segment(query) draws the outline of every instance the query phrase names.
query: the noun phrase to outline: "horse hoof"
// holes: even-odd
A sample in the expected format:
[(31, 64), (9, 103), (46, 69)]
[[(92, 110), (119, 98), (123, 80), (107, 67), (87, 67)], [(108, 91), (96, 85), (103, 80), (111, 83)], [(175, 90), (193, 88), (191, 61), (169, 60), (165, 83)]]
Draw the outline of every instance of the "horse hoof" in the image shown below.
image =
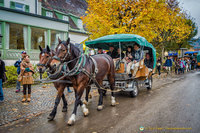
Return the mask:
[(84, 99), (83, 104), (88, 105), (88, 102), (85, 100)]
[(103, 105), (99, 105), (97, 108), (98, 111), (101, 111), (103, 109)]
[(114, 106), (112, 107), (116, 106), (116, 102), (114, 102), (110, 104), (112, 105), (110, 106)]
[(54, 120), (55, 116), (50, 115), (46, 118), (50, 121)]
[(89, 110), (87, 109), (83, 112), (85, 117), (89, 115)]
[(68, 122), (68, 126), (70, 126), (74, 125), (75, 121), (73, 120), (69, 120)]
[(62, 112), (67, 112), (67, 108), (64, 108), (63, 107)]
[(72, 114), (68, 122), (68, 125), (71, 126), (75, 123), (75, 114)]

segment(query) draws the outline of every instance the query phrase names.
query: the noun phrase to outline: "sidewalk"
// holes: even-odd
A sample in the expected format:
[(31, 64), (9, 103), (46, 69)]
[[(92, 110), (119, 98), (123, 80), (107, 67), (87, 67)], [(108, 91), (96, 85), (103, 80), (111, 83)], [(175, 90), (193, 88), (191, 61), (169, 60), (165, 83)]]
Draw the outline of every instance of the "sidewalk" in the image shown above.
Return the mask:
[[(23, 92), (17, 93), (15, 93), (15, 88), (5, 88), (4, 91), (4, 95), (5, 99), (3, 103), (0, 103), (0, 126), (11, 123), (12, 122), (20, 119), (34, 117), (32, 116), (37, 116), (52, 109), (53, 108), (55, 99), (57, 94), (57, 90), (54, 88), (53, 84), (49, 84), (47, 85), (36, 85), (32, 86), (32, 94), (31, 99), (32, 99), (30, 103), (24, 102), (26, 103), (23, 103), (21, 102), (23, 94), (21, 93)], [(70, 93), (69, 96), (66, 88), (65, 92), (66, 98), (69, 104), (73, 102), (74, 98), (74, 93)], [(62, 101), (61, 101), (59, 106), (62, 106)]]
[[(5, 101), (2, 103), (0, 103), (0, 126), (6, 125), (18, 120), (23, 119), (27, 120), (27, 121), (31, 118), (35, 116), (38, 116), (44, 113), (51, 111), (53, 108), (55, 100), (57, 94), (57, 90), (54, 88), (53, 84), (44, 85), (40, 84), (42, 85), (36, 85), (32, 86), (32, 99), (30, 103), (22, 103), (21, 101), (23, 96), (22, 92), (18, 93), (15, 93), (15, 88), (5, 88), (4, 91)], [(179, 80), (181, 76), (177, 75), (166, 76), (164, 73), (159, 79), (157, 75), (153, 75), (153, 89), (154, 89), (161, 88), (159, 87), (175, 82), (173, 81)], [(69, 94), (68, 93), (66, 88), (65, 93), (65, 95), (69, 105), (73, 103), (75, 99), (74, 96), (74, 92)], [(92, 96), (97, 96), (97, 90), (92, 89)], [(61, 108), (63, 104), (62, 100), (57, 108)], [(85, 92), (82, 98), (83, 100), (84, 98)], [(142, 90), (146, 91), (146, 88)], [(73, 88), (70, 89), (73, 90)]]

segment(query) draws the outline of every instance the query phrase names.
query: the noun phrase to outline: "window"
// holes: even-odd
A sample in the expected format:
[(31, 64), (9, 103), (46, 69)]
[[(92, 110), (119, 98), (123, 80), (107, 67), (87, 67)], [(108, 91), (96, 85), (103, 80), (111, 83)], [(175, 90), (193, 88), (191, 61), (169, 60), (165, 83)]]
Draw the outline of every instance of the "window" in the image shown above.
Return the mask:
[(68, 21), (68, 16), (64, 16), (63, 14), (63, 20)]
[(77, 26), (79, 29), (83, 29), (83, 24), (81, 19), (78, 19)]
[(25, 5), (20, 3), (15, 3), (15, 9), (16, 9), (20, 10), (25, 11)]
[(53, 17), (53, 13), (48, 11), (46, 11), (46, 16), (49, 17)]
[(62, 32), (57, 31), (53, 30), (51, 30), (51, 48), (54, 49), (55, 49), (58, 43), (58, 38), (62, 40), (66, 39), (64, 37), (64, 33)]
[(46, 45), (47, 43), (47, 31), (45, 29), (35, 28), (31, 28), (31, 49), (40, 49), (38, 48), (39, 44), (43, 49)]
[(0, 0), (0, 6), (4, 6), (4, 0)]
[(27, 43), (27, 31), (26, 33), (27, 27), (23, 26), (24, 25), (9, 23), (8, 27), (9, 35), (9, 49), (24, 49), (22, 50), (26, 49)]
[[(11, 1), (10, 4), (10, 8), (19, 10), (27, 12), (29, 12), (29, 5), (26, 5), (24, 4)], [(0, 1), (1, 1), (2, 0), (0, 0)], [(1, 4), (1, 3), (0, 2), (0, 4)]]

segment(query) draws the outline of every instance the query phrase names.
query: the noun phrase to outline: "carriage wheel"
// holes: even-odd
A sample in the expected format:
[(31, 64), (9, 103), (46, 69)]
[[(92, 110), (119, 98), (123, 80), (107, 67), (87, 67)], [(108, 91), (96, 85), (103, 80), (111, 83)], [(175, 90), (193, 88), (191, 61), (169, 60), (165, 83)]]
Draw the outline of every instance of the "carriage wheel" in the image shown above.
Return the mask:
[(147, 90), (151, 90), (152, 88), (152, 84), (153, 80), (152, 79), (152, 75), (148, 80), (148, 85)]
[(130, 91), (130, 96), (132, 97), (136, 97), (138, 94), (138, 85), (137, 81), (134, 81), (132, 82), (133, 86), (133, 91)]

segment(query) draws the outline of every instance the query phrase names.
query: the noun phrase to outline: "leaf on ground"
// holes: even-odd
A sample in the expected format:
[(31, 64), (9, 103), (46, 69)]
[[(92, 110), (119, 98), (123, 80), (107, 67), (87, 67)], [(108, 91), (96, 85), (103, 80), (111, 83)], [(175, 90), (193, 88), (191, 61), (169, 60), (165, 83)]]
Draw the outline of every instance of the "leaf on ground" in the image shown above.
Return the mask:
[(23, 105), (28, 105), (28, 103), (23, 103)]
[(116, 102), (116, 105), (119, 105), (119, 102)]
[(11, 109), (15, 112), (19, 111), (17, 110), (19, 109), (13, 108)]

